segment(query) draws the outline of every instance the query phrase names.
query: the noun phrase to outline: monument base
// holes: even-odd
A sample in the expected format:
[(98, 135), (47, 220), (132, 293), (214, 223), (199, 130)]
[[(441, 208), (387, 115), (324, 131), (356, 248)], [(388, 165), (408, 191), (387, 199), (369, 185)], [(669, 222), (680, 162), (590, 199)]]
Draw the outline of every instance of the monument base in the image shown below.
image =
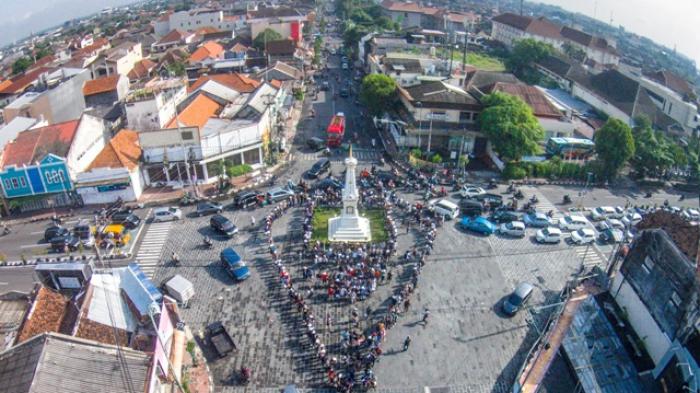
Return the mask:
[(371, 232), (369, 219), (362, 217), (346, 217), (341, 216), (329, 219), (328, 234), (328, 238), (330, 242), (348, 242), (350, 243), (371, 242)]

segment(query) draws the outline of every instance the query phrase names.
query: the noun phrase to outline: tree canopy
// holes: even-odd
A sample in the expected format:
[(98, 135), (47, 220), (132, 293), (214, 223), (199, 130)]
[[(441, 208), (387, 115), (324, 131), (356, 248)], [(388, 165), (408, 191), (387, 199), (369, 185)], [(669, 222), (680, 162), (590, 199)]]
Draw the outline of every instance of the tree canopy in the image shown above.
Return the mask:
[(611, 117), (596, 133), (594, 140), (596, 153), (604, 165), (603, 176), (609, 179), (614, 179), (627, 161), (635, 155), (635, 144), (630, 127), (622, 121)]
[(374, 115), (380, 115), (391, 105), (395, 98), (396, 92), (396, 82), (390, 77), (383, 74), (370, 74), (363, 78), (360, 94), (360, 100), (368, 109)]
[(265, 50), (265, 43), (267, 42), (281, 40), (283, 39), (282, 35), (277, 32), (273, 30), (268, 28), (258, 34), (253, 41), (253, 46), (260, 50)]
[(506, 65), (509, 70), (517, 76), (527, 82), (535, 82), (539, 75), (534, 69), (533, 64), (545, 58), (553, 52), (553, 47), (549, 44), (529, 38), (516, 41), (506, 60)]
[(479, 117), (482, 130), (490, 140), (495, 150), (501, 158), (508, 162), (521, 160), (522, 156), (536, 154), (539, 150), (539, 143), (544, 137), (544, 131), (530, 108), (522, 99), (505, 93), (496, 92), (483, 97), (482, 101), (485, 107)]
[(12, 73), (14, 74), (18, 74), (22, 73), (28, 69), (33, 63), (31, 59), (30, 58), (25, 56), (18, 59), (13, 63), (12, 68)]
[(640, 177), (655, 176), (663, 176), (665, 172), (672, 168), (673, 166), (684, 167), (689, 164), (689, 156), (681, 146), (662, 133), (653, 131), (650, 121), (646, 118), (635, 119), (636, 126), (633, 131), (635, 149), (635, 153), (630, 162), (633, 168)]

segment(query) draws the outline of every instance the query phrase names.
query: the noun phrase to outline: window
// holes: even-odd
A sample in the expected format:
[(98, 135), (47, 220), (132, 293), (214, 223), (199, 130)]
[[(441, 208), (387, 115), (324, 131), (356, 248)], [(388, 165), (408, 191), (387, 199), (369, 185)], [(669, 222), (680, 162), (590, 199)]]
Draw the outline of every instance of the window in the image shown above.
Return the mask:
[(460, 112), (460, 116), (459, 121), (462, 122), (469, 122), (473, 120), (472, 112)]
[(185, 131), (181, 133), (181, 138), (184, 140), (192, 140), (193, 138), (193, 132), (189, 131)]
[(66, 182), (65, 181), (64, 171), (62, 170), (58, 170), (57, 176), (58, 180), (62, 183)]
[(11, 183), (9, 179), (5, 179), (4, 182), (5, 189), (12, 189)]
[(671, 300), (677, 307), (680, 306), (681, 302), (681, 300), (677, 292), (673, 291), (671, 295)]
[(25, 177), (21, 177), (19, 178), (20, 184), (22, 187), (26, 187), (27, 185)]
[(354, 214), (354, 208), (352, 206), (348, 206), (346, 209), (346, 214)]
[(654, 263), (652, 259), (648, 256), (646, 256), (643, 262), (642, 268), (643, 268), (647, 274), (651, 272), (652, 271), (654, 267)]
[(17, 178), (12, 178), (12, 187), (15, 188), (19, 188), (19, 183)]

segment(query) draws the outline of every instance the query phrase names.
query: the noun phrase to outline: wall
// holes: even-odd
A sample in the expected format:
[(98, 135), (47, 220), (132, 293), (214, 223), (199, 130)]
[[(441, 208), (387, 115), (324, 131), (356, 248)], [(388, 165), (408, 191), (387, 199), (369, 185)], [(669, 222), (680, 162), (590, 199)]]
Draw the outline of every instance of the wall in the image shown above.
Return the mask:
[(82, 89), (84, 82), (90, 79), (90, 73), (87, 69), (82, 71), (53, 89), (47, 90), (46, 94), (51, 115), (51, 122), (58, 123), (79, 118), (85, 108), (85, 104), (84, 97), (82, 93)]
[(178, 89), (167, 90), (156, 94), (154, 98), (138, 101), (127, 102), (125, 106), (127, 117), (128, 127), (136, 130), (143, 131), (153, 130), (162, 128), (175, 117), (176, 106), (185, 99), (187, 95), (185, 86)]
[[(171, 14), (169, 19), (168, 30), (160, 35), (166, 35), (170, 30), (178, 29), (188, 31), (194, 31), (204, 27), (213, 27), (220, 30), (231, 31), (234, 29), (235, 24), (235, 20), (224, 20), (223, 11), (218, 11), (202, 13), (192, 15), (187, 11), (182, 11)], [(162, 29), (163, 26), (158, 26), (159, 30)]]
[(383, 13), (394, 21), (400, 23), (403, 28), (421, 26), (422, 18), (422, 14), (413, 12), (406, 12), (394, 11), (383, 9)]
[[(416, 122), (416, 123), (423, 122), (422, 127), (426, 130), (429, 126), (430, 120), (446, 122), (468, 125), (476, 123), (476, 120), (479, 112), (474, 109), (461, 111), (459, 110), (441, 109), (425, 107), (418, 108), (413, 106), (401, 93), (399, 96), (401, 101), (405, 107), (413, 116)], [(472, 120), (466, 121), (460, 121), (460, 112), (472, 112), (471, 116)], [(445, 112), (444, 117), (434, 112)]]
[[(648, 90), (661, 97), (664, 102), (659, 102), (658, 106), (662, 111), (685, 127), (694, 128), (698, 125), (694, 118), (698, 114), (697, 107), (691, 103), (685, 102), (679, 94), (657, 83), (646, 78), (634, 78), (638, 79), (641, 85)], [(652, 99), (656, 98), (652, 96)]]
[(632, 120), (629, 115), (619, 109), (607, 101), (575, 82), (572, 89), (572, 94), (573, 96), (581, 99), (590, 105), (612, 117), (617, 118), (630, 125), (631, 125)]
[(135, 63), (143, 59), (142, 51), (142, 47), (141, 43), (137, 43), (137, 44), (127, 51), (125, 55), (120, 58), (116, 60), (116, 73), (128, 78), (128, 73), (132, 70)]
[(538, 117), (539, 124), (544, 128), (546, 135), (545, 141), (551, 137), (573, 137), (575, 126), (573, 122), (543, 117)]
[(258, 20), (254, 23), (250, 23), (251, 33), (251, 37), (255, 38), (259, 34), (268, 28), (280, 34), (284, 38), (290, 38), (292, 33), (291, 22), (284, 22), (274, 21), (272, 22), (265, 19)]
[[(130, 172), (125, 168), (96, 168), (88, 172), (84, 172), (78, 175), (76, 182), (76, 192), (80, 194), (85, 204), (101, 204), (114, 202), (120, 198), (125, 202), (136, 201), (141, 195), (143, 188), (143, 182), (138, 167)], [(103, 185), (129, 183), (128, 187), (120, 190), (108, 191), (100, 191), (97, 185), (85, 186), (80, 185), (85, 184), (94, 183), (99, 182)]]
[(659, 363), (671, 345), (671, 340), (667, 337), (656, 323), (646, 307), (630, 285), (625, 280), (624, 274), (618, 271), (613, 280), (610, 291), (617, 303), (623, 311), (634, 330), (644, 343), (646, 349), (652, 358), (655, 364)]
[(67, 155), (67, 165), (73, 179), (77, 173), (84, 171), (103, 149), (109, 139), (109, 133), (101, 119), (88, 115), (83, 115), (75, 135), (73, 142)]
[(524, 38), (524, 32), (507, 25), (497, 22), (493, 22), (493, 25), (491, 34), (491, 38), (500, 42), (504, 43), (505, 45), (510, 47), (515, 41), (519, 39)]
[(112, 105), (116, 101), (118, 101), (118, 94), (116, 90), (108, 92), (90, 95), (85, 97), (86, 105), (88, 107), (104, 106), (108, 106)]
[(60, 192), (72, 189), (72, 184), (68, 175), (68, 171), (62, 159), (54, 156), (50, 156), (43, 159), (39, 166), (33, 166), (18, 168), (10, 167), (0, 174), (0, 179), (4, 195), (8, 198), (48, 193)]

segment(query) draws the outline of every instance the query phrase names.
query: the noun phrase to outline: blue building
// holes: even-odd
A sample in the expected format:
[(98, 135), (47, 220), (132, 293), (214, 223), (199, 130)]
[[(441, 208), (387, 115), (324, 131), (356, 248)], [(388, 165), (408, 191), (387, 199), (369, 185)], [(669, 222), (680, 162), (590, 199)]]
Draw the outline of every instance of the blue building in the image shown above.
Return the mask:
[(7, 167), (4, 171), (0, 173), (0, 180), (2, 184), (3, 193), (6, 198), (11, 198), (42, 194), (50, 193), (65, 192), (71, 191), (73, 187), (66, 164), (66, 160), (53, 154), (48, 153), (41, 161), (34, 165), (18, 167), (13, 166)]

